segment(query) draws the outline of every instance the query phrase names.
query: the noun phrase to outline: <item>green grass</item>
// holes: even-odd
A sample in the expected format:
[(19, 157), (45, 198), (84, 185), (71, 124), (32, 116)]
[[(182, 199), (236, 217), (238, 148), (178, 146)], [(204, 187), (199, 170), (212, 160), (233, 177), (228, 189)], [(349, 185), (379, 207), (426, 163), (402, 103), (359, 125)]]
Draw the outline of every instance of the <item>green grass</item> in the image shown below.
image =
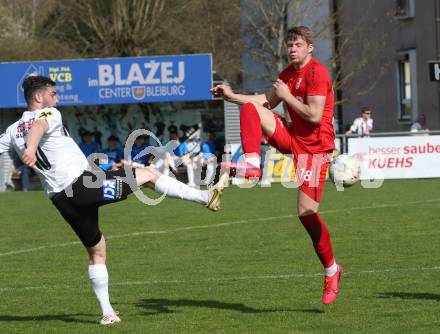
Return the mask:
[[(132, 195), (128, 201), (101, 208), (101, 229), (107, 237), (111, 300), (115, 308), (121, 312), (122, 323), (105, 328), (97, 324), (100, 310), (87, 280), (87, 255), (68, 226), (42, 192), (0, 194), (1, 229), (0, 240), (0, 333), (297, 333), (438, 333), (440, 329), (440, 209), (440, 180), (385, 181), (381, 189), (363, 189), (358, 185), (340, 193), (327, 184), (321, 207), (322, 215), (329, 227), (336, 257), (345, 267), (341, 293), (333, 305), (325, 307), (320, 302), (322, 285), (321, 267), (306, 233), (295, 216), (296, 190), (281, 187), (244, 189), (230, 186), (225, 195), (221, 213), (212, 213), (196, 204), (169, 199), (154, 207), (143, 205)], [(168, 231), (164, 233), (134, 233), (147, 231)], [(15, 251), (33, 249), (22, 254)]]

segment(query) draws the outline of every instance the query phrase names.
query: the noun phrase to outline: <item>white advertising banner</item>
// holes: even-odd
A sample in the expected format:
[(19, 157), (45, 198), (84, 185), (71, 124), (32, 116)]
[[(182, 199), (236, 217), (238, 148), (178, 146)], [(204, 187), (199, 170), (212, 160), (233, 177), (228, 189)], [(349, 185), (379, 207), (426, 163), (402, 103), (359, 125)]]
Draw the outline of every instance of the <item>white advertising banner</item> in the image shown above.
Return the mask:
[(402, 137), (349, 138), (348, 143), (348, 154), (357, 158), (361, 161), (362, 171), (362, 179), (390, 179), (413, 178), (427, 178), (440, 177), (440, 136), (400, 136)]

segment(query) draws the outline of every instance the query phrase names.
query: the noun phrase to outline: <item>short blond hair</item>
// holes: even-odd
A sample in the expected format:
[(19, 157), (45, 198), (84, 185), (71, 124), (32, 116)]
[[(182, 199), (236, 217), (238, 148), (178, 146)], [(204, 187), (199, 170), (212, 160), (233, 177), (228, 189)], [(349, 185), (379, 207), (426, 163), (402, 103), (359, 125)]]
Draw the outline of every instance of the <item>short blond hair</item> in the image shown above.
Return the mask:
[(300, 37), (305, 40), (308, 44), (314, 44), (314, 33), (309, 27), (303, 26), (297, 26), (289, 29), (288, 28), (286, 42), (290, 40), (295, 40), (299, 37)]

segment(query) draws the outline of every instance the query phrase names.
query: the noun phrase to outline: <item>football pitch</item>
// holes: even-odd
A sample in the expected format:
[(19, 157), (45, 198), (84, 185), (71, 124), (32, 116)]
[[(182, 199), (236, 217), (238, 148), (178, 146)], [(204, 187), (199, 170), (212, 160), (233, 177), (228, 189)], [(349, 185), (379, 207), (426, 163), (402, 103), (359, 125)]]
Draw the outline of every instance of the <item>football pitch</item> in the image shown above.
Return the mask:
[(42, 192), (16, 192), (0, 194), (1, 229), (0, 238), (0, 333), (305, 333), (440, 333), (440, 179), (424, 180), (387, 180), (380, 189), (365, 189), (358, 185), (338, 193), (331, 184), (327, 184), (321, 207), (322, 216), (330, 228), (336, 260), (345, 266), (339, 297), (333, 305), (325, 306), (320, 303), (323, 280), (321, 267), (308, 236), (296, 217), (296, 190), (274, 185), (270, 188), (241, 189), (233, 185), (226, 190), (221, 212), (213, 213), (196, 204), (168, 198), (155, 207), (142, 204), (132, 195), (127, 201), (100, 208), (101, 228), (107, 239), (111, 302), (120, 313), (122, 323), (107, 327), (99, 326), (100, 309), (87, 279), (87, 254), (74, 234)]

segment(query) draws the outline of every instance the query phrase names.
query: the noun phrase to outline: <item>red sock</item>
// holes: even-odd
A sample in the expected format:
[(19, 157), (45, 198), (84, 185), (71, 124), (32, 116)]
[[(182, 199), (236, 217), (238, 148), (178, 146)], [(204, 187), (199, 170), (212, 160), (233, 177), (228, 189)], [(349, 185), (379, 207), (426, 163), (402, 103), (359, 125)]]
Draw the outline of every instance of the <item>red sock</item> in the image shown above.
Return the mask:
[(240, 118), (241, 138), (243, 150), (246, 155), (251, 154), (260, 156), (260, 145), (263, 133), (262, 132), (261, 121), (258, 113), (255, 107), (252, 103), (246, 103), (241, 106), (240, 112)]
[(311, 238), (316, 252), (324, 268), (328, 268), (334, 264), (334, 258), (331, 243), (330, 236), (327, 228), (325, 224), (318, 213), (305, 216), (298, 216), (301, 222), (307, 231)]

